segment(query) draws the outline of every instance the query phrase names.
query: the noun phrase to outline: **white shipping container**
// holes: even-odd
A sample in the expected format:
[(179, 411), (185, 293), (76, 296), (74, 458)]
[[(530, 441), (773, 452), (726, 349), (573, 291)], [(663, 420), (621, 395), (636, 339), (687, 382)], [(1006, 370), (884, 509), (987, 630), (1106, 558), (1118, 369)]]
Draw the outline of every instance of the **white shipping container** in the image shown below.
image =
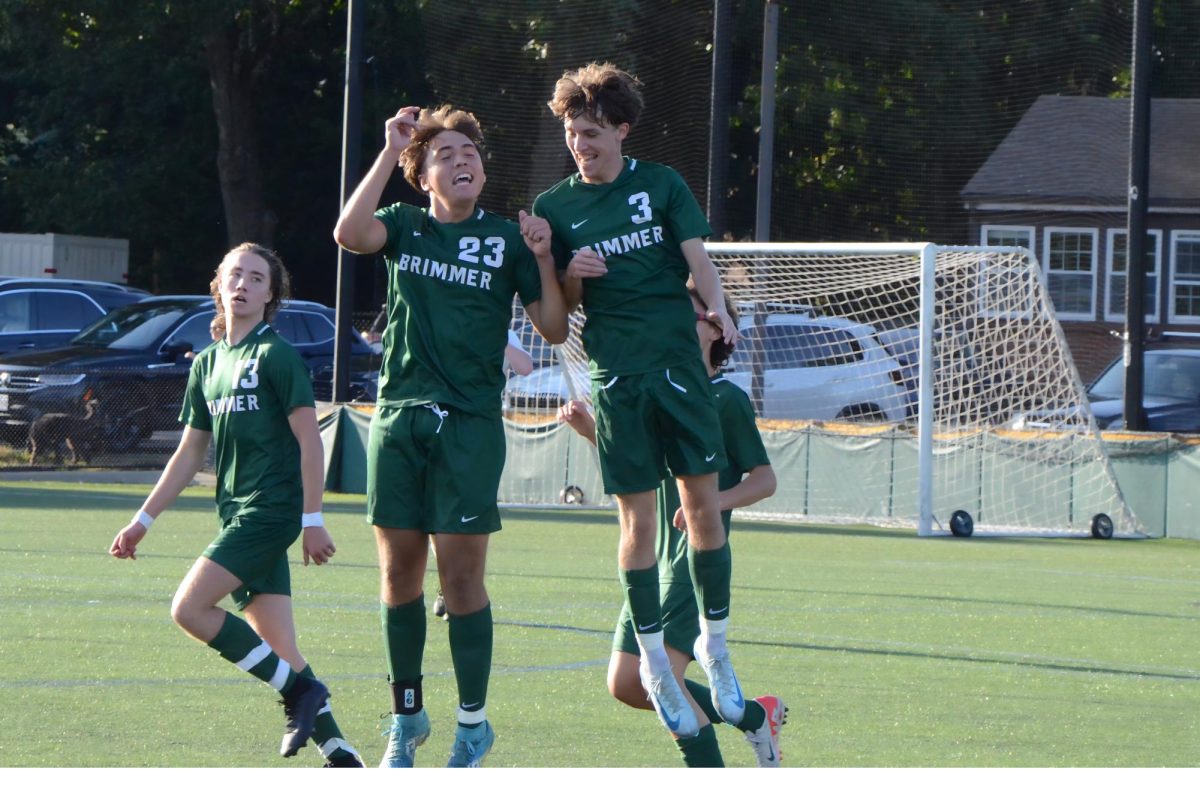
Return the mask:
[(128, 279), (129, 240), (56, 234), (28, 234), (0, 233), (0, 277), (35, 277), (94, 280), (125, 284)]

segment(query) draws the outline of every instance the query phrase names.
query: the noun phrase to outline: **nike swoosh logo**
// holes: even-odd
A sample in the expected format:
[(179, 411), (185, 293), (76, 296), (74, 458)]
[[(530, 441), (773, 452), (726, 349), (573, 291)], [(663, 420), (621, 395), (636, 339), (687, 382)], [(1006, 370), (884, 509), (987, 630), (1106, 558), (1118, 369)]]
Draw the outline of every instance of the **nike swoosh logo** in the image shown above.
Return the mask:
[(460, 522), (465, 524), (470, 522), (479, 517), (477, 515), (469, 517), (465, 516), (460, 517)]
[(673, 721), (663, 710), (662, 715), (665, 724), (672, 733), (676, 733), (681, 723), (681, 717), (676, 717)]
[(423, 234), (419, 231), (413, 230), (413, 236), (415, 237), (419, 237)]
[(710, 608), (707, 613), (711, 616), (716, 616), (726, 612), (727, 608), (715, 609)]
[(653, 621), (651, 624), (643, 626), (639, 625), (637, 628), (639, 632), (644, 632), (656, 625)]
[(578, 228), (589, 221), (591, 219), (584, 219), (584, 220), (572, 223), (571, 225), (571, 229), (574, 230)]
[(474, 702), (470, 704), (465, 704), (461, 705), (461, 709), (467, 711), (471, 711), (479, 706), (479, 702)]
[(706, 456), (705, 460), (706, 462), (710, 462), (714, 460), (716, 456), (716, 453)]

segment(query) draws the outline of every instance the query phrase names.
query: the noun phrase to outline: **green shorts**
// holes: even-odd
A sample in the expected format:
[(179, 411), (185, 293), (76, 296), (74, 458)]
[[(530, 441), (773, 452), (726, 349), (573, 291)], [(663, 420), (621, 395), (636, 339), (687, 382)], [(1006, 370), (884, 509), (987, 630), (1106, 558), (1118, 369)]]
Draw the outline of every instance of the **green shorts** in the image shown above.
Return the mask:
[(496, 498), (505, 461), (505, 438), (501, 417), (480, 417), (450, 408), (446, 411), (432, 404), (402, 407), (384, 406), (377, 408), (370, 425), (367, 456), (367, 513), (370, 524), (391, 529), (415, 529), (430, 533), (488, 534), (502, 528)]
[[(695, 642), (700, 635), (699, 616), (695, 592), (690, 579), (663, 582), (660, 594), (662, 605), (664, 643), (690, 656)], [(622, 609), (613, 638), (613, 651), (630, 653), (636, 655), (640, 653), (627, 603)]]
[(202, 554), (232, 573), (242, 582), (242, 586), (232, 592), (231, 596), (238, 609), (243, 611), (257, 594), (274, 594), (290, 596), (290, 571), (287, 551), (301, 533), (300, 516), (296, 515), (284, 521), (274, 518), (268, 521), (246, 516), (233, 517)]
[(651, 373), (614, 377), (609, 382), (592, 381), (592, 396), (595, 409), (596, 435), (602, 476), (606, 493), (618, 495), (652, 491), (668, 476), (700, 475), (719, 471), (725, 464), (725, 453), (719, 419), (703, 365), (698, 356), (694, 362)]

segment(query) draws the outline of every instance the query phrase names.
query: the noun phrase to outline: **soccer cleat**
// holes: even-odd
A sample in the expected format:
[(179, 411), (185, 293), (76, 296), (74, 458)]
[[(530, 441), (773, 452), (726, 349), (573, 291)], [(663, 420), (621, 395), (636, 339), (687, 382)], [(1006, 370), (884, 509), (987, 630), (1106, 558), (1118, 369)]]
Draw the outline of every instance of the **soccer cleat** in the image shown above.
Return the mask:
[(422, 708), (418, 713), (410, 715), (393, 715), (390, 727), (383, 733), (390, 736), (387, 750), (378, 767), (385, 768), (413, 768), (416, 749), (426, 741), (430, 733), (430, 722), (426, 711)]
[(701, 639), (697, 639), (693, 650), (695, 659), (702, 667), (709, 681), (714, 708), (724, 721), (732, 725), (740, 722), (744, 715), (745, 701), (727, 650), (716, 657), (709, 657), (702, 646)]
[(302, 676), (297, 676), (291, 688), (282, 700), (286, 719), (285, 732), (282, 739), (280, 750), (281, 755), (285, 757), (294, 756), (306, 743), (313, 733), (317, 713), (323, 706), (329, 694), (327, 687), (318, 680)]
[(446, 606), (444, 597), (440, 589), (439, 589), (433, 605), (433, 612), (435, 616), (443, 619), (444, 620), (448, 620)]
[(755, 752), (758, 767), (769, 768), (779, 767), (783, 756), (779, 746), (779, 735), (782, 725), (787, 723), (787, 707), (781, 699), (775, 696), (765, 695), (754, 699), (765, 711), (766, 717), (761, 727), (757, 730), (744, 732), (745, 738)]
[(452, 768), (479, 768), (494, 744), (495, 734), (489, 722), (485, 720), (481, 723), (470, 727), (458, 726), (456, 733), (455, 741), (447, 767)]
[(696, 735), (700, 729), (699, 722), (690, 704), (685, 697), (672, 671), (669, 670), (658, 676), (651, 675), (648, 666), (643, 665), (638, 668), (642, 684), (661, 721), (672, 734), (678, 737), (688, 737)]

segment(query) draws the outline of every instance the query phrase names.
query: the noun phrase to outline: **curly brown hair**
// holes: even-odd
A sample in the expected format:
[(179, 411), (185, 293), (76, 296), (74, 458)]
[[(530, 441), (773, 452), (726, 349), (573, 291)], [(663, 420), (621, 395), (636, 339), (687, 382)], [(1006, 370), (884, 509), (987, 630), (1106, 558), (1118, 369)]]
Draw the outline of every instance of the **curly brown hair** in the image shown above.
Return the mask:
[(221, 260), (210, 283), (210, 294), (214, 301), (216, 315), (210, 325), (210, 332), (214, 341), (226, 335), (226, 319), (224, 306), (220, 296), (221, 269), (234, 254), (246, 252), (259, 256), (269, 265), (271, 298), (264, 307), (264, 319), (269, 322), (273, 320), (281, 305), (291, 294), (291, 284), (290, 275), (278, 254), (274, 251), (262, 245), (250, 242), (245, 242), (231, 249)]
[(599, 63), (593, 62), (576, 70), (567, 72), (556, 83), (552, 99), (547, 103), (555, 117), (563, 121), (581, 116), (598, 123), (616, 126), (626, 122), (632, 128), (639, 118), (644, 106), (641, 90), (642, 83), (635, 77), (610, 63)]
[(482, 153), (484, 142), (479, 122), (472, 113), (445, 104), (435, 110), (423, 109), (417, 120), (416, 130), (410, 142), (401, 153), (399, 158), (406, 181), (418, 191), (422, 191), (419, 179), (424, 170), (427, 155), (431, 141), (439, 134), (446, 131), (456, 131), (469, 138)]

